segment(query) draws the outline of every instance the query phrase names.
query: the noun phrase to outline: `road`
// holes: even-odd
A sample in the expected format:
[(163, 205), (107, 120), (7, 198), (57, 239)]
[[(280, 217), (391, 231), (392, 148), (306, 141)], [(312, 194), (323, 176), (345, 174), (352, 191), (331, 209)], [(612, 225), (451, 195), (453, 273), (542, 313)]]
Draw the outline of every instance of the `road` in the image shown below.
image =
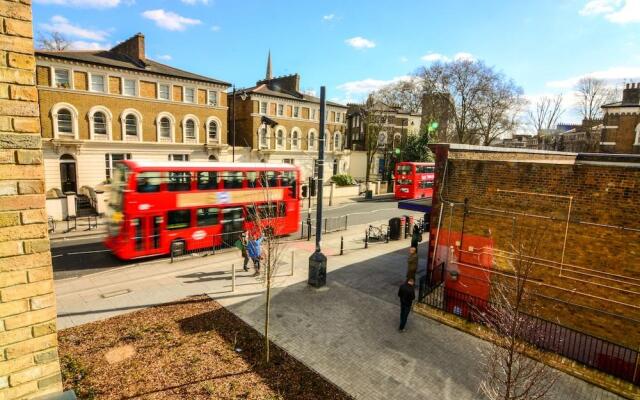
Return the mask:
[[(122, 261), (113, 256), (103, 245), (100, 237), (76, 238), (72, 241), (52, 242), (52, 256), (54, 275), (54, 279), (62, 279), (76, 277), (103, 271), (111, 268), (145, 262), (150, 260), (138, 261)], [(350, 226), (388, 219), (408, 213), (397, 208), (397, 202), (392, 200), (350, 203), (331, 207), (325, 206), (322, 214), (328, 218), (348, 215), (348, 222)], [(303, 210), (302, 219), (306, 221), (307, 211)], [(312, 218), (315, 219), (316, 210), (312, 208)], [(410, 213), (417, 216), (418, 214)]]

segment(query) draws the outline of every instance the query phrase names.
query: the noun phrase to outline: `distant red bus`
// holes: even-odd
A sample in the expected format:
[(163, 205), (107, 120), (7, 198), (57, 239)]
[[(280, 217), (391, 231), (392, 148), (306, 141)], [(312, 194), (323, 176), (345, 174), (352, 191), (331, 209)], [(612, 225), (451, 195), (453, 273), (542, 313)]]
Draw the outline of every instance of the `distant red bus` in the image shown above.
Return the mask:
[(394, 191), (396, 199), (411, 199), (428, 197), (432, 197), (435, 167), (435, 163), (409, 162), (401, 162), (396, 165), (395, 176), (395, 187)]
[(278, 236), (297, 232), (300, 219), (300, 172), (298, 167), (288, 164), (187, 162), (164, 162), (160, 163), (128, 160), (117, 163), (114, 169), (108, 211), (108, 237), (105, 244), (118, 258), (127, 259), (169, 254), (173, 243), (181, 242), (185, 251), (198, 250), (233, 242), (240, 231), (252, 231), (257, 229), (255, 222), (258, 215)]

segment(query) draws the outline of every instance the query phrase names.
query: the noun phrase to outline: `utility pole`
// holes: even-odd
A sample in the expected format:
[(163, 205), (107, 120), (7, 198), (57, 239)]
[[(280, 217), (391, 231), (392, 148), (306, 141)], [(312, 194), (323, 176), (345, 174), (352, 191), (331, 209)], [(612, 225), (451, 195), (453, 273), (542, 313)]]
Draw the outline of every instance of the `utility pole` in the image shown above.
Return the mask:
[(314, 287), (319, 288), (326, 285), (326, 268), (327, 258), (321, 251), (322, 220), (323, 192), (324, 153), (325, 131), (326, 87), (321, 85), (320, 94), (320, 105), (319, 136), (318, 163), (318, 172), (316, 196), (317, 196), (316, 207), (316, 247), (315, 251), (309, 258), (309, 271), (308, 284)]
[(235, 152), (236, 126), (235, 118), (236, 112), (236, 89), (234, 84), (233, 88), (232, 99), (232, 162), (235, 162)]

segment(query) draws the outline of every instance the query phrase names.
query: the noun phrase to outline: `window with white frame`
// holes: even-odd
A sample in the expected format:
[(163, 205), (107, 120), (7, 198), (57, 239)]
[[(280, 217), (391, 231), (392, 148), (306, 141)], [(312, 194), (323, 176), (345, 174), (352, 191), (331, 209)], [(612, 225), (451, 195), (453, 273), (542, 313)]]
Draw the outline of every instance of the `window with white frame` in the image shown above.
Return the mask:
[(191, 103), (195, 103), (195, 89), (193, 88), (185, 88), (185, 92), (184, 90), (185, 95), (184, 98), (185, 102)]
[(265, 115), (267, 114), (268, 107), (268, 103), (266, 102), (260, 102), (260, 114)]
[(123, 81), (123, 94), (127, 96), (136, 96), (136, 80), (134, 79), (126, 79), (126, 77)]
[(640, 123), (636, 126), (635, 131), (635, 145), (640, 145)]
[(335, 122), (340, 122), (340, 114), (339, 112), (335, 112)]
[(93, 135), (104, 135), (106, 138), (107, 132), (107, 119), (106, 114), (100, 111), (94, 112), (92, 117), (93, 127)]
[(266, 149), (269, 147), (268, 140), (268, 136), (267, 129), (266, 127), (262, 127), (260, 128), (259, 137), (259, 147), (262, 149)]
[(282, 104), (278, 104), (277, 107), (277, 115), (279, 116), (283, 116), (284, 114), (284, 105)]
[(317, 114), (317, 110), (314, 108), (312, 108), (311, 111), (311, 117), (310, 119), (312, 120), (316, 120)]
[(106, 180), (110, 180), (113, 175), (113, 171), (114, 165), (117, 161), (127, 160), (131, 160), (131, 153), (105, 153), (105, 170)]
[(55, 81), (54, 86), (58, 88), (70, 88), (70, 72), (68, 69), (64, 69), (56, 68), (55, 70), (54, 79)]
[(299, 148), (299, 139), (300, 135), (298, 131), (296, 130), (295, 129), (292, 133), (291, 144), (291, 149), (294, 150), (298, 150)]
[(276, 149), (283, 149), (284, 147), (284, 130), (282, 129), (278, 129), (276, 133)]
[(196, 139), (195, 128), (195, 123), (192, 119), (188, 119), (185, 123), (185, 138), (188, 140), (194, 140)]
[(298, 106), (294, 106), (293, 111), (293, 117), (295, 118), (299, 118), (299, 115), (300, 111)]
[(208, 125), (208, 139), (210, 143), (213, 142), (213, 143), (218, 142), (218, 125), (216, 121), (210, 121)]
[(218, 91), (212, 90), (208, 90), (208, 105), (213, 106), (217, 106), (218, 104)]
[(378, 137), (378, 145), (379, 147), (383, 147), (386, 146), (387, 140), (387, 135), (385, 132), (381, 132)]
[(294, 165), (294, 159), (289, 158), (285, 158), (281, 161), (286, 164)]
[(91, 91), (98, 92), (106, 92), (105, 83), (105, 77), (104, 75), (100, 75), (92, 74), (91, 77), (90, 87)]
[(135, 114), (128, 114), (125, 118), (125, 135), (128, 137), (137, 136), (138, 134), (138, 120)]
[(334, 151), (340, 151), (341, 149), (341, 135), (339, 132), (335, 132), (337, 133), (334, 133), (333, 147)]
[(189, 161), (189, 155), (187, 154), (169, 154), (168, 156), (168, 160), (171, 161), (181, 161), (185, 162)]
[(315, 131), (309, 131), (308, 136), (308, 150), (314, 150), (316, 146), (315, 147), (316, 141), (316, 135)]
[(171, 139), (171, 120), (167, 117), (162, 117), (160, 120), (160, 139), (166, 141), (170, 141)]
[(170, 85), (168, 84), (160, 84), (159, 83), (158, 94), (159, 99), (168, 100), (170, 100)]
[(57, 111), (57, 130), (58, 134), (69, 135), (73, 135), (73, 127), (72, 114), (70, 110), (65, 108), (63, 108)]

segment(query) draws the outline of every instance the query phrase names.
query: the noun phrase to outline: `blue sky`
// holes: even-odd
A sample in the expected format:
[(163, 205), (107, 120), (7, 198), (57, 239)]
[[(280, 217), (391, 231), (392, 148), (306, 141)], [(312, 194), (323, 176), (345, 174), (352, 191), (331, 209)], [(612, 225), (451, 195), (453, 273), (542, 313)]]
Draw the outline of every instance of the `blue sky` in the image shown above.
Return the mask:
[(544, 94), (565, 93), (565, 105), (570, 106), (572, 85), (580, 76), (591, 75), (619, 83), (625, 80), (640, 81), (640, 0), (421, 1), (333, 0), (309, 1), (209, 0), (33, 0), (35, 31), (59, 30), (72, 40), (76, 48), (107, 48), (140, 31), (146, 35), (147, 56), (170, 65), (234, 83), (239, 87), (251, 85), (264, 76), (267, 51), (271, 49), (275, 76), (298, 72), (302, 78), (301, 89), (319, 91), (320, 84), (327, 86), (328, 97), (337, 101), (360, 100), (369, 91), (394, 80), (402, 79), (419, 67), (435, 60), (468, 57), (482, 60), (514, 79), (532, 101)]

